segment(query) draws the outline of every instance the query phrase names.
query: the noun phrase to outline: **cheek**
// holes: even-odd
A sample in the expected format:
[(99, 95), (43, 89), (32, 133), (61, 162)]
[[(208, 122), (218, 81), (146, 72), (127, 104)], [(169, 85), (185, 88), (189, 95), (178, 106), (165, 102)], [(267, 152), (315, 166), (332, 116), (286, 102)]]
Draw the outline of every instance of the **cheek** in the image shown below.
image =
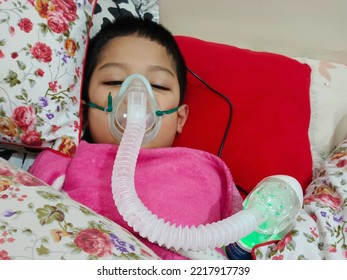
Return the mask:
[(172, 146), (172, 144), (177, 132), (177, 117), (174, 115), (169, 115), (171, 116), (167, 116), (163, 117), (161, 127), (159, 132), (157, 136), (153, 141), (151, 147), (168, 147)]
[(154, 96), (158, 104), (160, 109), (163, 110), (171, 109), (177, 106), (179, 102), (179, 98), (175, 98), (177, 97), (173, 94), (158, 94)]
[(116, 143), (116, 141), (113, 137), (109, 130), (108, 123), (108, 118), (107, 114), (101, 111), (100, 112), (94, 109), (89, 109), (88, 119), (89, 125), (89, 130), (93, 140), (93, 142), (98, 143)]

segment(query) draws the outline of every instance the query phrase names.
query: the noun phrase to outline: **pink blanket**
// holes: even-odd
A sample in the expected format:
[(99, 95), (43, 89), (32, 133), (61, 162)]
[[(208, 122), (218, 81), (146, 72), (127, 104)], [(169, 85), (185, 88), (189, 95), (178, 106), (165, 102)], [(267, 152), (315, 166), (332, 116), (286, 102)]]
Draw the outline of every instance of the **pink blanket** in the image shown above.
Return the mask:
[[(196, 225), (214, 222), (227, 217), (241, 209), (242, 199), (235, 187), (230, 172), (224, 163), (217, 157), (205, 152), (188, 148), (177, 148), (141, 149), (138, 159), (135, 177), (135, 184), (138, 195), (146, 206), (159, 217), (180, 225)], [(132, 232), (133, 231), (122, 218), (118, 212), (112, 196), (111, 183), (112, 169), (118, 146), (106, 144), (92, 144), (82, 141), (79, 146), (75, 155), (72, 159), (57, 154), (49, 150), (43, 151), (36, 159), (30, 171), (35, 176), (51, 185), (58, 176), (65, 175), (63, 190), (69, 194), (71, 198), (89, 207), (98, 213), (109, 218)], [(163, 259), (181, 259), (179, 255), (150, 242), (139, 238)]]

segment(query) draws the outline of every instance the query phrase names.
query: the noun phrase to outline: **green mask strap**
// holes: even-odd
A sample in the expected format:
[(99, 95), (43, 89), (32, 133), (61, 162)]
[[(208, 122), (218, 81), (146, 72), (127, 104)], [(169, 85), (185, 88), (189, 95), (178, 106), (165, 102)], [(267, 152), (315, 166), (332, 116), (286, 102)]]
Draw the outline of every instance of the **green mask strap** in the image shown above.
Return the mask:
[(156, 114), (156, 116), (163, 116), (169, 114), (171, 114), (177, 111), (178, 111), (178, 110), (180, 106), (174, 108), (173, 109), (160, 111), (161, 110), (159, 110), (155, 112)]
[(112, 103), (112, 98), (111, 91), (108, 96), (107, 108), (105, 107), (100, 106), (95, 104), (96, 103), (88, 102), (86, 103), (89, 107), (98, 109), (102, 111), (108, 112), (112, 112), (113, 108)]
[[(98, 109), (105, 112), (112, 112), (113, 108), (112, 103), (112, 96), (110, 92), (108, 96), (107, 108), (105, 107), (103, 107), (91, 102), (88, 102), (86, 103), (89, 107)], [(171, 114), (177, 111), (179, 111), (178, 110), (180, 106), (179, 106), (172, 109), (166, 110), (162, 110), (164, 111), (159, 110), (155, 112), (156, 116), (163, 116), (169, 114)]]

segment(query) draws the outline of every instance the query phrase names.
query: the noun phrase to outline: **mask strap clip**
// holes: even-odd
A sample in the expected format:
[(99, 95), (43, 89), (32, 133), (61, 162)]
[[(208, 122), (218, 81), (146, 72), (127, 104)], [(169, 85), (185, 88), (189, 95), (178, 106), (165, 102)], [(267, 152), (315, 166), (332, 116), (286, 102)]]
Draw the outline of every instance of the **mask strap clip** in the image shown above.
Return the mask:
[(91, 102), (88, 102), (86, 103), (89, 107), (98, 109), (105, 112), (112, 112), (113, 108), (112, 103), (112, 96), (110, 91), (108, 97), (107, 107), (103, 107)]

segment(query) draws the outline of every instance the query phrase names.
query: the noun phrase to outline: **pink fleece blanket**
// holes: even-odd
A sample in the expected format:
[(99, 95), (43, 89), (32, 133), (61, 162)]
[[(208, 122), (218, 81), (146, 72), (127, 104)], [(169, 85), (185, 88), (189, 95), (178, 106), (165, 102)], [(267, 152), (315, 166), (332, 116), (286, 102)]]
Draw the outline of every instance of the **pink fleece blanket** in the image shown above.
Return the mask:
[[(214, 222), (227, 217), (241, 209), (242, 199), (235, 187), (230, 173), (224, 162), (217, 157), (205, 152), (188, 148), (177, 148), (141, 149), (138, 159), (135, 177), (136, 190), (143, 203), (156, 215), (179, 225), (196, 225)], [(38, 156), (30, 170), (32, 174), (51, 185), (58, 176), (66, 175), (63, 190), (69, 194), (71, 198), (89, 207), (98, 213), (112, 220), (134, 233), (122, 218), (118, 212), (112, 196), (111, 183), (111, 176), (114, 161), (118, 146), (106, 144), (92, 144), (82, 141), (79, 146), (75, 155), (72, 159), (57, 154), (49, 150), (44, 151)], [(180, 259), (179, 255), (139, 238), (163, 259)]]

